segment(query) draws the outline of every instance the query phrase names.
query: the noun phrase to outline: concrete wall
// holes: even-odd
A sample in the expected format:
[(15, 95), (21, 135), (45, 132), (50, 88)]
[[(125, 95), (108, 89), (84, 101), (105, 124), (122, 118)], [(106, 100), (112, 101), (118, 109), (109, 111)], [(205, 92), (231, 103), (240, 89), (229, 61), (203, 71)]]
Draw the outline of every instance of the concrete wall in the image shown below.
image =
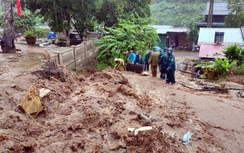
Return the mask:
[(76, 66), (81, 66), (85, 64), (89, 59), (94, 57), (97, 55), (97, 51), (93, 42), (94, 41), (85, 41), (81, 44), (63, 49), (62, 50), (56, 51), (51, 55), (50, 55), (52, 60), (56, 63), (55, 64), (66, 67), (67, 69), (71, 69)]

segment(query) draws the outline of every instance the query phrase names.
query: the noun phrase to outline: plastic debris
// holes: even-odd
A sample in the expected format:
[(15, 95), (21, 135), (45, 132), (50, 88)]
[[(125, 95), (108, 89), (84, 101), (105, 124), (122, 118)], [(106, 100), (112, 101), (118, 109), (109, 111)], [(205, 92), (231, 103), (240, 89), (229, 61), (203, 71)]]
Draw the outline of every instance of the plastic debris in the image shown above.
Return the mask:
[(140, 74), (143, 76), (149, 76), (149, 73), (145, 71), (144, 71)]
[(189, 132), (188, 132), (182, 137), (184, 138), (180, 139), (181, 142), (185, 145), (187, 145), (190, 141), (191, 136), (192, 138), (193, 133)]
[(135, 128), (128, 128), (129, 133), (130, 132), (134, 132)]
[(137, 116), (139, 119), (143, 119), (148, 121), (151, 122), (150, 118), (142, 114), (138, 114)]
[(152, 130), (152, 127), (150, 126), (144, 126), (146, 127), (142, 127), (138, 129), (136, 129), (134, 134), (136, 135), (141, 131), (145, 131)]
[(50, 92), (50, 90), (48, 89), (43, 88), (41, 89), (40, 89), (39, 93), (39, 97), (42, 98), (49, 94)]

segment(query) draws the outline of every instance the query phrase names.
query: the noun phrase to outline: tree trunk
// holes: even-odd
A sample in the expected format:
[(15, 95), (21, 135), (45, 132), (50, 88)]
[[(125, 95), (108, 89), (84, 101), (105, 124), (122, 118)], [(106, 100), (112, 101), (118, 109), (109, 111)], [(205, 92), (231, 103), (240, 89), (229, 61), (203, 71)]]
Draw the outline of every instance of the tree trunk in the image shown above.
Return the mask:
[(70, 14), (68, 20), (67, 18), (68, 22), (68, 28), (70, 29), (66, 29), (66, 45), (69, 46), (70, 44), (70, 37), (71, 27), (72, 23), (71, 22), (72, 18)]
[(2, 43), (1, 45), (3, 53), (16, 53), (16, 50), (14, 42), (14, 37), (15, 33), (14, 28), (13, 8), (12, 4), (12, 0), (2, 0), (3, 12), (4, 10), (3, 19), (4, 23), (3, 27), (4, 31)]

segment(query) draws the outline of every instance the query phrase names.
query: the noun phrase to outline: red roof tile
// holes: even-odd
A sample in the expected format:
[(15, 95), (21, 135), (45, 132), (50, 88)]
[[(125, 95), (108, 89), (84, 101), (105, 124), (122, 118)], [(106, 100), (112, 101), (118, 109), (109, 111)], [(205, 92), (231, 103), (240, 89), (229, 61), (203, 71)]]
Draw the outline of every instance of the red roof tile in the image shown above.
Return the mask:
[(221, 58), (225, 58), (225, 56), (223, 52), (223, 50), (224, 50), (226, 46), (222, 45), (219, 45), (211, 43), (204, 43), (203, 45), (203, 42), (200, 46), (199, 55), (200, 58), (214, 58), (216, 57)]

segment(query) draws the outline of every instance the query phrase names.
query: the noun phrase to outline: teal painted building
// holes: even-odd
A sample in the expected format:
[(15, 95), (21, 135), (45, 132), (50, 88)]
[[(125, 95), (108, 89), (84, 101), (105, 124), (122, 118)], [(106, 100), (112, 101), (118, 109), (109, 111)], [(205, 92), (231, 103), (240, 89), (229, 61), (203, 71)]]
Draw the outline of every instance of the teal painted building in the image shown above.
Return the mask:
[(191, 43), (187, 41), (186, 34), (188, 30), (188, 28), (184, 27), (176, 27), (170, 26), (154, 25), (150, 25), (158, 30), (157, 31), (157, 32), (159, 36), (160, 40), (158, 43), (158, 46), (162, 48), (172, 46), (174, 48), (179, 49), (180, 46), (184, 47), (188, 44)]

